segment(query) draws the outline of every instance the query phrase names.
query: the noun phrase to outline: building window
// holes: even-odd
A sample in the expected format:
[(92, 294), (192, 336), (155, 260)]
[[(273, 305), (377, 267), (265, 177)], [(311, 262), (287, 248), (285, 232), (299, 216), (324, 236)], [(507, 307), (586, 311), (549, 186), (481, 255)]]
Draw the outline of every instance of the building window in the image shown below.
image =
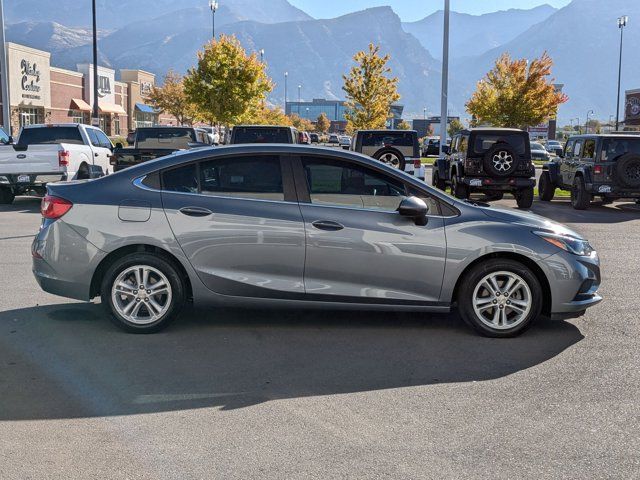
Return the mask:
[(68, 115), (70, 117), (71, 123), (76, 123), (80, 124), (84, 123), (84, 116), (82, 111), (78, 110), (69, 110)]
[(44, 117), (42, 109), (34, 108), (19, 108), (19, 117), (20, 127), (23, 127), (27, 125), (38, 124), (44, 123)]
[(116, 135), (120, 135), (121, 131), (120, 130), (120, 119), (118, 115), (116, 115), (114, 119), (114, 134)]

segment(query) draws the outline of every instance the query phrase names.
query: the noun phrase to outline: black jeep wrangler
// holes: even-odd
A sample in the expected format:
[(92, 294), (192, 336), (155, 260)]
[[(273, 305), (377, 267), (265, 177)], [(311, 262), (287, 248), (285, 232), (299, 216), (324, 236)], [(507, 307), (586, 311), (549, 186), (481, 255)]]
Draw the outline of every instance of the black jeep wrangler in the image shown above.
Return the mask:
[(556, 188), (570, 191), (572, 207), (579, 210), (588, 209), (594, 197), (600, 197), (604, 204), (622, 198), (640, 199), (640, 136), (629, 133), (616, 133), (614, 134), (604, 134), (582, 135), (570, 137), (561, 156), (544, 165), (539, 184), (539, 196), (542, 201), (549, 201), (553, 199)]
[(444, 190), (450, 186), (455, 197), (465, 199), (473, 192), (481, 192), (491, 199), (502, 199), (504, 192), (511, 192), (516, 199), (519, 208), (530, 208), (533, 201), (535, 182), (535, 169), (531, 157), (529, 133), (517, 129), (495, 128), (477, 128), (465, 130), (454, 136), (450, 147), (444, 149), (445, 156), (437, 160), (434, 165), (432, 183), (434, 187)]

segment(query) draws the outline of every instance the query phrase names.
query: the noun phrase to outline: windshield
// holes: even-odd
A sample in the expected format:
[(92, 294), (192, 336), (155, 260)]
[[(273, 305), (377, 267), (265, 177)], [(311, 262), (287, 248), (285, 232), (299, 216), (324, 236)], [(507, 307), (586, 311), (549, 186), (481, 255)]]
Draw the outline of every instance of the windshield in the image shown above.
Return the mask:
[(545, 150), (545, 149), (542, 144), (534, 142), (533, 142), (529, 145), (531, 145), (531, 150)]

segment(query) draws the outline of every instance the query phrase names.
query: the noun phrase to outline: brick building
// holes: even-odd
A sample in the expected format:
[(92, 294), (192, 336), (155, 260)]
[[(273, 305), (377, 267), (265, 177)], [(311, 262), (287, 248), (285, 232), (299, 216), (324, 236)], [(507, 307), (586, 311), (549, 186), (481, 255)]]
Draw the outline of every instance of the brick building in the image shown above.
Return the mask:
[[(77, 65), (77, 70), (67, 70), (50, 65), (50, 53), (7, 41), (8, 73), (11, 119), (11, 134), (16, 135), (24, 125), (39, 123), (90, 123), (93, 100), (93, 65), (85, 63)], [(109, 136), (126, 136), (127, 132), (139, 126), (166, 125), (173, 125), (177, 123), (174, 117), (157, 112), (148, 104), (148, 96), (155, 83), (155, 75), (141, 70), (120, 70), (120, 79), (116, 80), (116, 71), (106, 67), (98, 66), (98, 98), (100, 126)]]

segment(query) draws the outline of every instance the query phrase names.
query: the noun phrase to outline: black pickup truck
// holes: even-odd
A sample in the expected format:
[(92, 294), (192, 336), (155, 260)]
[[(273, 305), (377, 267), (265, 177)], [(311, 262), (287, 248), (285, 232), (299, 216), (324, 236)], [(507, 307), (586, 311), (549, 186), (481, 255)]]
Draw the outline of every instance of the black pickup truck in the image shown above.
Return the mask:
[(209, 138), (205, 130), (189, 127), (159, 126), (155, 127), (141, 127), (134, 132), (133, 147), (123, 147), (122, 144), (117, 143), (110, 161), (114, 171), (118, 171), (137, 164), (172, 154), (176, 151), (209, 146)]

